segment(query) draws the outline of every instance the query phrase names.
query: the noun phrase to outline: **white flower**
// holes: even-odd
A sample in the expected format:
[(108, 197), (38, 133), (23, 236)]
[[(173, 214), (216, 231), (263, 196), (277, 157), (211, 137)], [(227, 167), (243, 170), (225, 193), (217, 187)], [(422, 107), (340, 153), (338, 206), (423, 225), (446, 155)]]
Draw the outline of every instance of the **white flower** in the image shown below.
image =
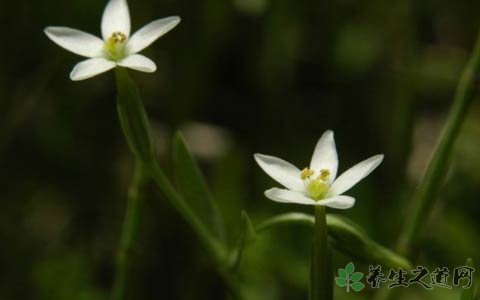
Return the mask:
[(265, 172), (275, 180), (288, 189), (272, 188), (265, 192), (266, 197), (274, 201), (286, 203), (295, 203), (309, 205), (322, 205), (339, 209), (346, 209), (352, 207), (355, 202), (355, 198), (341, 194), (348, 190), (361, 180), (372, 172), (383, 161), (383, 155), (376, 155), (361, 162), (349, 169), (336, 179), (338, 159), (332, 130), (328, 130), (322, 135), (317, 144), (309, 167), (303, 169), (302, 171), (293, 165), (281, 159), (276, 157), (259, 154), (254, 155), (256, 161)]
[(101, 24), (101, 28), (103, 40), (93, 35), (74, 29), (66, 27), (48, 27), (44, 30), (47, 36), (54, 42), (60, 46), (76, 54), (90, 58), (77, 64), (70, 74), (70, 78), (75, 81), (89, 78), (112, 69), (116, 66), (120, 66), (129, 68), (144, 72), (153, 72), (157, 69), (154, 62), (148, 58), (137, 53), (144, 49), (160, 37), (172, 29), (180, 22), (180, 18), (175, 16), (161, 19), (151, 22), (130, 36), (131, 27), (129, 9), (126, 0), (110, 0), (104, 11)]

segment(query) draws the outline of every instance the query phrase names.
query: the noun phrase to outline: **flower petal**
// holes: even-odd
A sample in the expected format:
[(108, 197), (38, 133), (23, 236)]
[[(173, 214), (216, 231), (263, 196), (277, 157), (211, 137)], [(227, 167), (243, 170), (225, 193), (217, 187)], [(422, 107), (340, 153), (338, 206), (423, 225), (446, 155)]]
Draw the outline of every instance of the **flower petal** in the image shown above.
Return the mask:
[(268, 175), (281, 184), (287, 188), (292, 190), (299, 191), (305, 191), (305, 186), (300, 176), (300, 170), (296, 167), (289, 163), (279, 158), (271, 156), (260, 154), (255, 154), (254, 157), (256, 161), (259, 165)]
[(103, 39), (106, 40), (111, 37), (112, 33), (116, 32), (120, 32), (124, 34), (128, 37), (130, 34), (131, 29), (130, 16), (128, 5), (126, 0), (110, 0), (105, 9), (102, 17), (101, 28)]
[(371, 173), (382, 161), (384, 156), (382, 155), (376, 155), (357, 164), (346, 171), (334, 181), (329, 191), (329, 195), (332, 196), (339, 195), (346, 191), (352, 187), (361, 180)]
[(85, 32), (78, 30), (66, 27), (47, 27), (44, 31), (47, 36), (54, 42), (58, 45), (76, 54), (87, 57), (98, 57), (103, 55), (103, 48), (104, 42), (99, 38), (95, 36)]
[(312, 158), (310, 165), (310, 168), (317, 172), (323, 169), (328, 169), (330, 172), (330, 182), (333, 182), (336, 176), (338, 167), (338, 159), (335, 144), (333, 131), (327, 130), (321, 137), (317, 143)]
[(330, 198), (323, 199), (316, 202), (315, 205), (321, 205), (337, 209), (346, 209), (350, 208), (354, 206), (355, 200), (353, 197), (342, 195), (338, 195), (340, 196), (334, 196)]
[(156, 66), (154, 62), (148, 58), (142, 55), (136, 54), (127, 57), (122, 60), (117, 62), (117, 65), (125, 67), (144, 72), (146, 72), (150, 73), (155, 71), (156, 70)]
[(176, 26), (180, 22), (180, 18), (176, 16), (161, 19), (154, 21), (146, 25), (132, 35), (127, 44), (127, 49), (128, 53), (136, 53), (142, 50), (147, 47), (160, 37), (165, 34)]
[(300, 192), (277, 188), (273, 188), (266, 191), (265, 192), (265, 196), (270, 199), (277, 202), (288, 203), (292, 203), (308, 205), (315, 205), (316, 203), (313, 199), (309, 198), (301, 193)]
[(94, 76), (107, 71), (115, 67), (115, 62), (108, 60), (104, 58), (93, 58), (86, 60), (79, 63), (75, 66), (70, 75), (71, 80), (76, 81), (83, 80)]

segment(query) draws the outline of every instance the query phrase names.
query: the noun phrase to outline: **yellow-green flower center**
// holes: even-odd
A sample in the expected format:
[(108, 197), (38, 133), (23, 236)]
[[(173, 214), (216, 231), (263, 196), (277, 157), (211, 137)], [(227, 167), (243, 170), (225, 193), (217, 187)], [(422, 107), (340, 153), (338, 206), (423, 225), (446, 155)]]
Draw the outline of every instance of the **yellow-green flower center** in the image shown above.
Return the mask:
[(120, 32), (114, 32), (108, 39), (105, 43), (104, 48), (104, 50), (109, 59), (116, 61), (121, 59), (124, 58), (125, 54), (125, 43), (127, 39), (127, 37), (124, 33)]
[(311, 177), (315, 174), (315, 171), (307, 167), (302, 170), (300, 176), (306, 185), (306, 189), (308, 194), (312, 199), (319, 200), (323, 199), (327, 194), (330, 186), (329, 182), (330, 172), (328, 169), (324, 169), (320, 170), (320, 174), (316, 178), (312, 179)]

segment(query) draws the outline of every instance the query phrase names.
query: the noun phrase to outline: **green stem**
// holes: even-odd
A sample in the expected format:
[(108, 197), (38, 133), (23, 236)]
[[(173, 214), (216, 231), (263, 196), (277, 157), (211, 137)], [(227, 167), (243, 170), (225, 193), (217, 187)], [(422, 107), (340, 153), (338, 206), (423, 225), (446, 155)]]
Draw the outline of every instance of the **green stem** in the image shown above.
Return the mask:
[(175, 189), (163, 172), (156, 161), (153, 141), (150, 130), (150, 124), (141, 99), (137, 86), (130, 76), (127, 70), (123, 68), (116, 68), (116, 73), (118, 95), (117, 106), (120, 121), (127, 143), (138, 161), (143, 162), (146, 171), (154, 180), (157, 185), (172, 205), (193, 228), (210, 251), (214, 258), (220, 263), (224, 259), (225, 253), (223, 246), (216, 238), (211, 235), (207, 228), (185, 200)]
[(326, 216), (326, 211), (325, 207), (320, 205), (315, 207), (315, 217), (313, 249), (311, 262), (310, 287), (310, 300), (329, 300), (333, 299), (333, 292), (332, 275), (330, 261), (330, 251), (328, 243)]
[[(189, 224), (193, 229), (212, 257), (216, 264), (222, 277), (231, 290), (233, 295), (238, 295), (239, 295), (239, 285), (235, 282), (235, 278), (226, 273), (228, 265), (227, 252), (224, 245), (210, 233), (206, 226), (185, 200), (176, 190), (156, 161), (154, 147), (154, 143), (150, 131), (150, 124), (139, 93), (137, 86), (130, 76), (126, 69), (117, 67), (115, 74), (116, 74), (118, 97), (117, 98), (117, 106), (120, 122), (127, 142), (137, 161), (142, 162), (146, 176), (151, 177), (170, 203), (176, 210)], [(242, 299), (238, 296), (237, 299)]]
[(473, 97), (477, 85), (476, 76), (480, 69), (480, 33), (479, 35), (471, 57), (459, 81), (454, 100), (440, 138), (422, 181), (413, 198), (414, 208), (413, 212), (400, 237), (398, 245), (398, 250), (405, 255), (411, 255), (412, 247), (416, 242), (428, 217), (431, 212), (447, 171), (454, 143), (458, 135)]
[(137, 159), (147, 165), (155, 160), (154, 144), (151, 134), (150, 124), (146, 112), (144, 108), (138, 88), (126, 69), (118, 67), (115, 70), (117, 89), (117, 108), (119, 119), (127, 144)]
[(128, 193), (126, 210), (121, 237), (120, 245), (117, 251), (116, 264), (116, 270), (111, 300), (121, 300), (125, 299), (125, 294), (128, 278), (128, 274), (132, 253), (136, 242), (136, 238), (138, 234), (138, 228), (140, 220), (140, 200), (139, 191), (146, 182), (142, 164), (137, 161), (135, 164), (135, 169), (131, 184)]

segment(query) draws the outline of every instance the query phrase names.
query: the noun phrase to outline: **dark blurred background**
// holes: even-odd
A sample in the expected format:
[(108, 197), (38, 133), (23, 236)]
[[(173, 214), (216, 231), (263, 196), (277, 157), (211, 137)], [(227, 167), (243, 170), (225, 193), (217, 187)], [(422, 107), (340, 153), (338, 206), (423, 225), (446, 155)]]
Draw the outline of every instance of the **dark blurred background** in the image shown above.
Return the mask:
[[(129, 1), (133, 31), (156, 18), (177, 15), (183, 17), (180, 25), (143, 52), (157, 63), (158, 71), (153, 74), (134, 73), (154, 127), (159, 159), (170, 174), (170, 138), (180, 128), (198, 159), (227, 222), (232, 245), (240, 229), (240, 210), (245, 209), (256, 223), (281, 212), (296, 211), (310, 212), (310, 207), (277, 204), (265, 198), (262, 191), (276, 185), (253, 161), (252, 153), (259, 152), (282, 157), (302, 168), (308, 164), (317, 139), (327, 129), (334, 129), (340, 161), (340, 172), (372, 154), (384, 153), (386, 158), (380, 168), (349, 193), (358, 199), (355, 208), (341, 212), (363, 226), (376, 241), (392, 247), (406, 218), (410, 197), (422, 175), (452, 99), (458, 77), (467, 60), (479, 28), (480, 1), (412, 1), (208, 0)], [(106, 1), (43, 1), (9, 1), (1, 4), (0, 19), (2, 25), (0, 79), (0, 299), (88, 300), (107, 299), (112, 280), (114, 251), (118, 243), (133, 160), (124, 141), (116, 114), (113, 72), (80, 82), (71, 82), (68, 75), (75, 63), (83, 59), (53, 44), (42, 32), (47, 25), (65, 25), (99, 35), (100, 20)], [(134, 261), (133, 276), (129, 289), (129, 299), (225, 299), (225, 289), (210, 260), (189, 227), (167, 203), (153, 185), (144, 196), (142, 226)], [(427, 266), (460, 266), (469, 256), (479, 261), (480, 125), (480, 102), (476, 98), (455, 148), (452, 167), (424, 235), (420, 262)], [(307, 227), (289, 226), (265, 233), (247, 250), (241, 271), (252, 299), (306, 299), (311, 235)], [(459, 289), (425, 291), (413, 287), (408, 289), (409, 299), (458, 299)], [(353, 259), (335, 254), (336, 268)], [(367, 290), (354, 296), (360, 299), (370, 299)], [(338, 289), (339, 300), (346, 294)]]

